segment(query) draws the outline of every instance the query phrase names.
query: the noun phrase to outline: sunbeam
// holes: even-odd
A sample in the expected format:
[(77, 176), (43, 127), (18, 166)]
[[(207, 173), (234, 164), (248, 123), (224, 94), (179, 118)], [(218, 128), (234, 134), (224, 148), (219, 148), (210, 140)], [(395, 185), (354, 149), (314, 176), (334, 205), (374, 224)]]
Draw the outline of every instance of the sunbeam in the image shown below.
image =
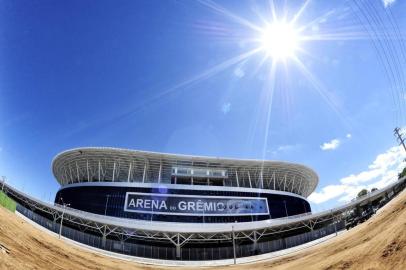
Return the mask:
[(268, 148), (269, 130), (270, 132), (271, 115), (273, 102), (273, 98), (275, 90), (276, 76), (275, 78), (276, 69), (277, 65), (273, 63), (271, 66), (270, 70), (269, 83), (269, 87), (265, 86), (267, 91), (265, 91), (266, 95), (266, 100), (265, 98), (266, 103), (265, 105), (267, 110), (266, 115), (265, 130), (263, 147), (262, 152), (262, 159), (265, 160), (266, 156), (266, 152)]
[(238, 64), (242, 62), (261, 50), (257, 48), (241, 54), (228, 59), (206, 70), (167, 89), (151, 97), (146, 99), (130, 110), (119, 114), (114, 117), (114, 119), (119, 119), (130, 116), (136, 112), (141, 108), (158, 100), (178, 90), (192, 85), (200, 82), (214, 76), (230, 67)]
[(296, 13), (291, 21), (292, 24), (294, 24), (300, 17), (307, 7), (310, 1), (311, 0), (306, 0), (306, 2), (302, 5), (297, 13)]
[(214, 11), (219, 13), (230, 18), (239, 23), (252, 29), (252, 30), (261, 31), (262, 29), (258, 26), (248, 20), (245, 19), (229, 11), (223, 7), (211, 1), (198, 0), (200, 1), (198, 2)]
[(331, 96), (329, 92), (320, 80), (308, 70), (304, 64), (297, 58), (292, 58), (297, 66), (304, 76), (311, 84), (316, 91), (330, 108), (333, 112), (335, 112), (338, 117), (341, 121), (347, 128), (351, 128), (352, 127), (351, 123), (341, 110), (337, 104)]

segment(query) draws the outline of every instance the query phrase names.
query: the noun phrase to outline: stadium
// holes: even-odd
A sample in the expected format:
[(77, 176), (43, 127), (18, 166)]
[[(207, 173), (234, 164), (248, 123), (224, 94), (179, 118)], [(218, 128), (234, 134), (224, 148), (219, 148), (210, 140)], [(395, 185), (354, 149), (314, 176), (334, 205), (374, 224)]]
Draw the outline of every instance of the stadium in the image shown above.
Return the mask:
[[(255, 246), (247, 245), (240, 256), (246, 256), (263, 253), (258, 247), (258, 242), (262, 242), (270, 237), (262, 237), (252, 232), (261, 222), (268, 222), (273, 219), (285, 218), (311, 214), (310, 205), (306, 199), (314, 190), (318, 183), (318, 175), (312, 170), (302, 165), (285, 162), (217, 158), (181, 155), (109, 148), (79, 148), (62, 152), (55, 157), (52, 163), (53, 174), (61, 186), (55, 197), (55, 204), (90, 213), (117, 218), (119, 222), (128, 223), (130, 219), (139, 228), (143, 226), (154, 229), (157, 233), (154, 237), (127, 240), (124, 246), (133, 245), (151, 250), (151, 253), (136, 251), (136, 256), (164, 259), (191, 260), (224, 259), (235, 257), (235, 232), (231, 234), (232, 242), (215, 235), (220, 232), (233, 230), (237, 223), (243, 224), (254, 239)], [(102, 248), (109, 241), (107, 233), (102, 239)], [(242, 239), (238, 242), (242, 248), (247, 243), (247, 239)], [(168, 234), (168, 228), (174, 228), (177, 234)], [(165, 254), (158, 252), (154, 256), (154, 250), (161, 250), (165, 247)], [(194, 234), (184, 235), (185, 227)], [(165, 238), (155, 236), (160, 234)]]
[(312, 212), (306, 198), (316, 187), (318, 180), (317, 174), (305, 166), (284, 162), (228, 159), (178, 155), (105, 148), (81, 148), (63, 152), (54, 159), (52, 167), (54, 175), (61, 186), (55, 198), (55, 204), (69, 204), (71, 208), (102, 215), (150, 221), (192, 223), (213, 223), (252, 222), (303, 214)]
[(123, 256), (128, 259), (146, 263), (172, 265), (224, 265), (253, 261), (305, 244), (318, 243), (366, 220), (406, 187), (406, 177), (401, 177), (381, 190), (376, 190), (338, 207), (317, 213), (312, 213), (307, 197), (314, 191), (318, 183), (318, 176), (313, 170), (303, 165), (277, 161), (247, 160), (180, 155), (121, 149), (88, 147), (68, 150), (57, 155), (52, 162), (52, 171), (60, 186), (53, 203), (41, 201), (3, 182), (2, 190), (17, 203), (16, 210), (19, 214), (58, 235), (114, 256)]

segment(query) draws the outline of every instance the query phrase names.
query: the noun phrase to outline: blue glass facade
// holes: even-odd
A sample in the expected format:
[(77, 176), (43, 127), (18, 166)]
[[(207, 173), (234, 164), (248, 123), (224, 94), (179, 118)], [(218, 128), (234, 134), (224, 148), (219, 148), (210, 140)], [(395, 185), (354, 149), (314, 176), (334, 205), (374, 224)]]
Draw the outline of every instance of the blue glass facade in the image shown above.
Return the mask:
[[(230, 191), (216, 190), (190, 190), (177, 189), (157, 188), (110, 186), (77, 186), (73, 187), (67, 187), (58, 191), (55, 200), (57, 204), (69, 203), (71, 208), (98, 214), (124, 218), (158, 221), (175, 222), (212, 223), (237, 222), (246, 222), (264, 220), (271, 218), (278, 218), (306, 213), (311, 211), (309, 203), (300, 197), (277, 194)], [(177, 215), (142, 213), (125, 211), (124, 209), (127, 192), (152, 193), (182, 195), (208, 196), (237, 197), (249, 197), (266, 198), (268, 203), (269, 214), (237, 216), (229, 215), (225, 216), (221, 215), (216, 216), (202, 215)]]

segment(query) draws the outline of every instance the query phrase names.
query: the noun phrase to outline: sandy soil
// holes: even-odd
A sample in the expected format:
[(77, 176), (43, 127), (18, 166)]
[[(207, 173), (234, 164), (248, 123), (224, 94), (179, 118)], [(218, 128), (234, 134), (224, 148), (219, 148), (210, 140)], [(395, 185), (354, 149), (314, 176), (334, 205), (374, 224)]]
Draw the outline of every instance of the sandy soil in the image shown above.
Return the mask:
[[(296, 253), (272, 260), (234, 266), (216, 267), (216, 269), (227, 269), (231, 270), (248, 269), (344, 269), (406, 269), (406, 190), (384, 208), (381, 212), (366, 222), (344, 234), (318, 245)], [(179, 269), (179, 267), (160, 267), (138, 264), (111, 258), (91, 252), (59, 240), (36, 228), (0, 206), (0, 269), (172, 269)]]

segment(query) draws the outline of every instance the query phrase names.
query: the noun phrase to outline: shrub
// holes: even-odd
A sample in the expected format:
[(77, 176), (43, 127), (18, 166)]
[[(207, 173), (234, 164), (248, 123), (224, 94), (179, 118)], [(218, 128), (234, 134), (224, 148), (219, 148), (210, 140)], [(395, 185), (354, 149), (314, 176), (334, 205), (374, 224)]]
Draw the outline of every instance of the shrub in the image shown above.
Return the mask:
[(0, 205), (1, 205), (7, 209), (13, 212), (15, 212), (16, 207), (16, 203), (4, 193), (5, 192), (0, 191)]

